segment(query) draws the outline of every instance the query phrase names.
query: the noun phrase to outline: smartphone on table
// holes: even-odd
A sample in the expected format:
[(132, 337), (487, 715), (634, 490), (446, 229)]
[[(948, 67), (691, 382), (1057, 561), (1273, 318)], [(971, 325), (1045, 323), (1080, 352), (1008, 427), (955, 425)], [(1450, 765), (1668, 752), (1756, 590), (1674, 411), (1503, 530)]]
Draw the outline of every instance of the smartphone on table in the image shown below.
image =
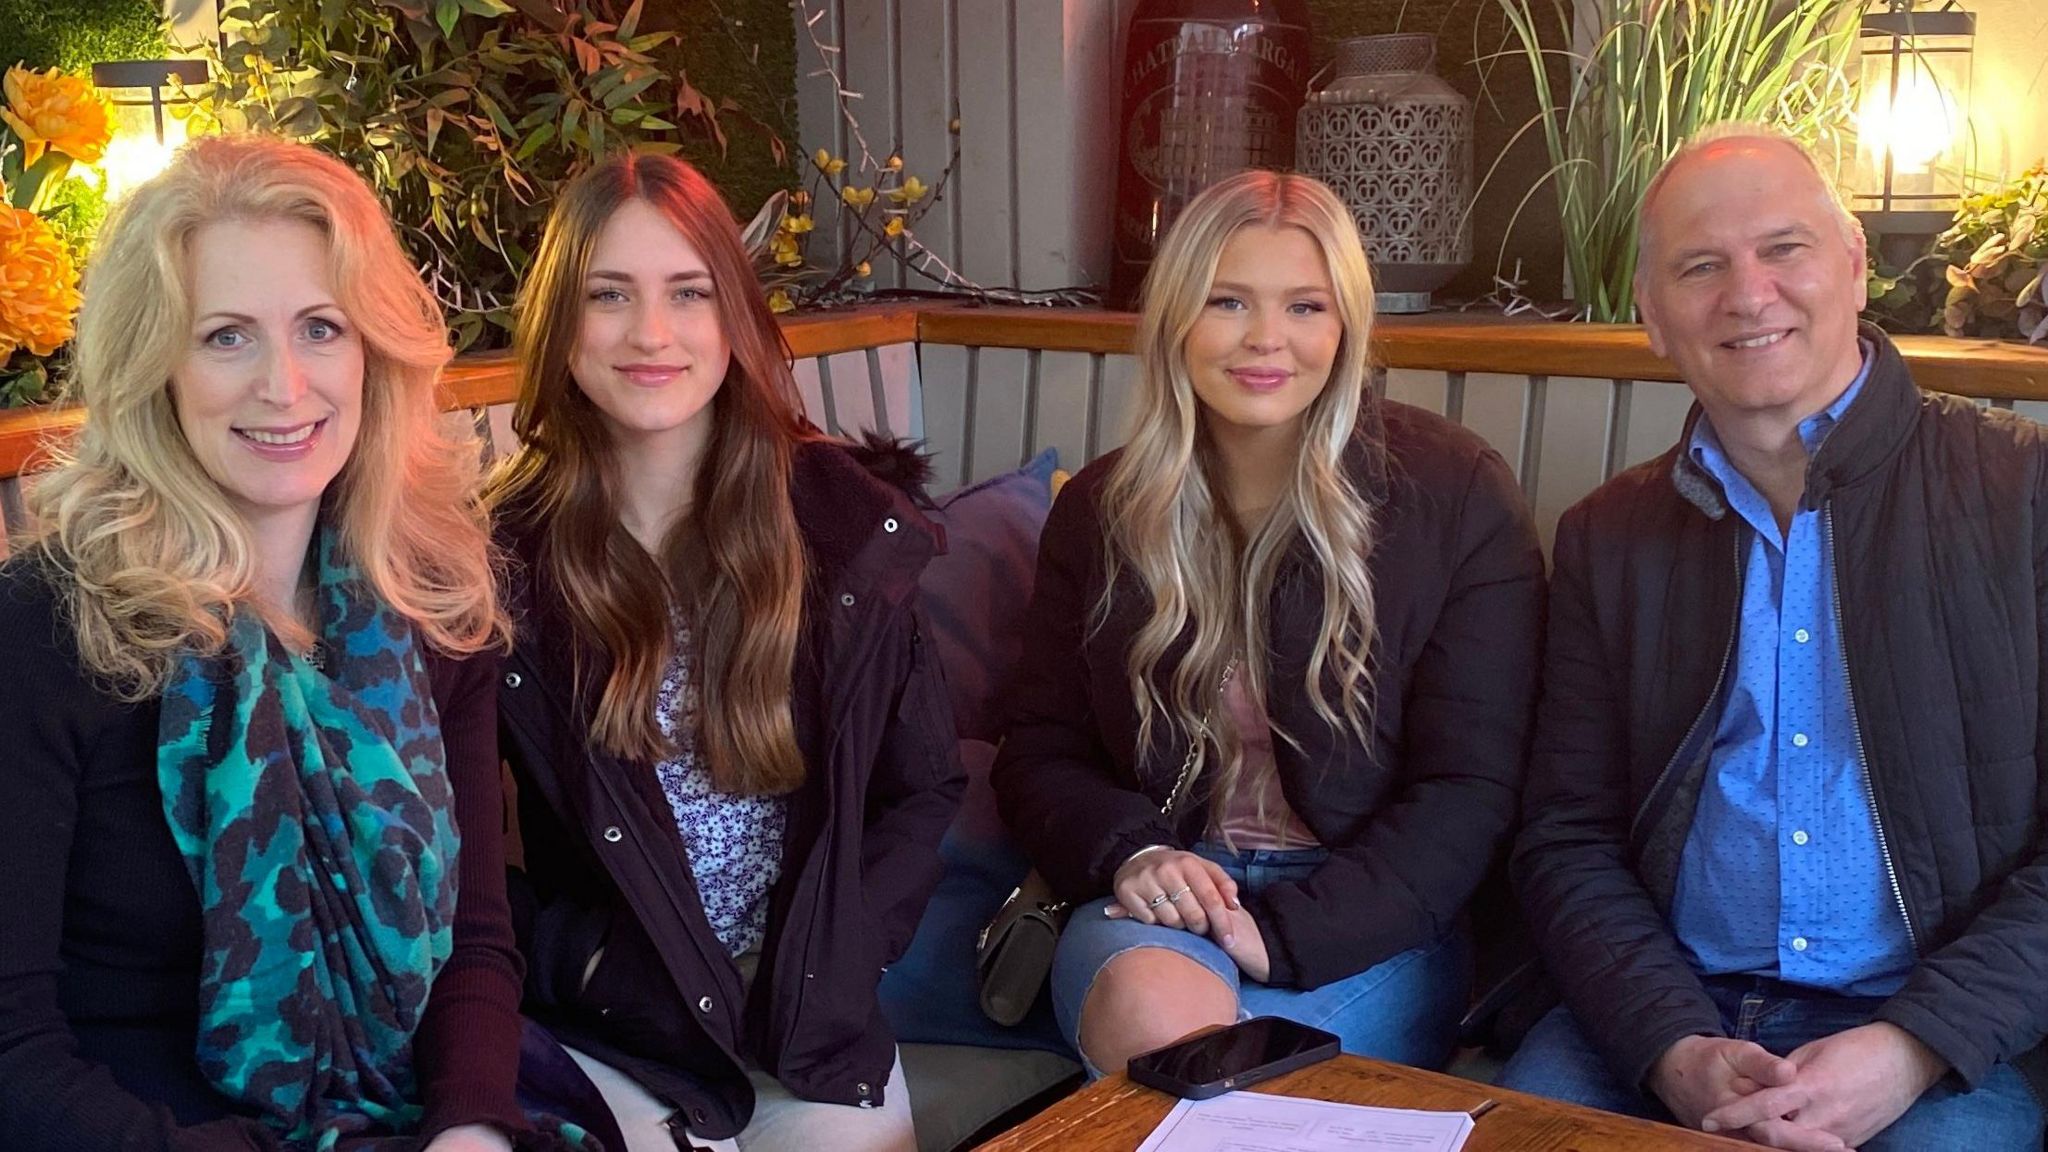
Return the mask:
[(1259, 1083), (1338, 1055), (1340, 1040), (1331, 1033), (1279, 1017), (1262, 1015), (1131, 1058), (1126, 1071), (1132, 1081), (1185, 1099), (1202, 1100)]

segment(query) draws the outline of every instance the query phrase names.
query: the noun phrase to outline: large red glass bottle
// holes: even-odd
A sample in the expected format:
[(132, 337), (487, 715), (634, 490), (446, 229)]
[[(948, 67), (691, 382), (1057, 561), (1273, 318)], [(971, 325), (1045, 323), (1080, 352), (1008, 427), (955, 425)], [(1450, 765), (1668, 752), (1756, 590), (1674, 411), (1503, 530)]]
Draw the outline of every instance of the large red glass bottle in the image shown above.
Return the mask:
[(1142, 0), (1132, 18), (1124, 61), (1121, 146), (1110, 302), (1119, 307), (1131, 307), (1157, 244), (1181, 209), (1206, 186), (1248, 167), (1287, 168), (1293, 165), (1296, 122), (1308, 82), (1310, 42), (1306, 0)]

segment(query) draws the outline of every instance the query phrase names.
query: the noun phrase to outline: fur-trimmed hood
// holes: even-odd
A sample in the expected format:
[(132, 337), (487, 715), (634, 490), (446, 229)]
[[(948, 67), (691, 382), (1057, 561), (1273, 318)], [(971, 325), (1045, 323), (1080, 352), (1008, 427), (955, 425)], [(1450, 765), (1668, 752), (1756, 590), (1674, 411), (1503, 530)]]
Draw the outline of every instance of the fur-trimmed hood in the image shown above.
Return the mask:
[(943, 530), (923, 513), (932, 506), (924, 488), (934, 475), (930, 459), (917, 443), (869, 434), (857, 442), (821, 438), (799, 444), (793, 459), (790, 491), (796, 517), (814, 568), (827, 586), (835, 584), (851, 569), (870, 569), (860, 576), (894, 586), (905, 576), (912, 584), (931, 557), (945, 552)]

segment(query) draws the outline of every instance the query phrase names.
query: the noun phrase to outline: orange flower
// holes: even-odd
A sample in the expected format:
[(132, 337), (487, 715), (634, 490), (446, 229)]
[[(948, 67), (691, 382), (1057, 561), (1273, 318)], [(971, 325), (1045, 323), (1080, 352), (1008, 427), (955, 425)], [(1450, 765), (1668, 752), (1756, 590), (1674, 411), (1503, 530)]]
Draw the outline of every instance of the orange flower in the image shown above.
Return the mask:
[(7, 107), (0, 109), (0, 117), (22, 140), (24, 166), (36, 164), (46, 149), (55, 150), (82, 164), (98, 164), (112, 135), (110, 108), (86, 79), (67, 75), (54, 68), (38, 73), (18, 64), (7, 71), (3, 84)]
[(81, 303), (76, 269), (66, 248), (50, 227), (34, 213), (0, 204), (0, 363), (24, 345), (36, 356), (49, 356), (73, 336), (73, 320)]

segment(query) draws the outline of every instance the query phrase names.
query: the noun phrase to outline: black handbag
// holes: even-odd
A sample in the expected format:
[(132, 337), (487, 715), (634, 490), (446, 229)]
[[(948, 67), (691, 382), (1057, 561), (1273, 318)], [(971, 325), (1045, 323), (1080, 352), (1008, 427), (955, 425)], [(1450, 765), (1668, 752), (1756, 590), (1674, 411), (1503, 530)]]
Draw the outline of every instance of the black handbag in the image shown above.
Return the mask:
[[(976, 971), (979, 1004), (985, 1016), (1001, 1026), (1016, 1026), (1028, 1014), (1046, 983), (1059, 936), (1073, 908), (1057, 897), (1048, 881), (1034, 867), (1008, 897), (977, 938)], [(1207, 737), (1211, 714), (1205, 714), (1168, 798), (1161, 808), (1161, 815), (1170, 817), (1190, 778)], [(1229, 660), (1219, 682), (1219, 696), (1234, 671), (1236, 659)]]

